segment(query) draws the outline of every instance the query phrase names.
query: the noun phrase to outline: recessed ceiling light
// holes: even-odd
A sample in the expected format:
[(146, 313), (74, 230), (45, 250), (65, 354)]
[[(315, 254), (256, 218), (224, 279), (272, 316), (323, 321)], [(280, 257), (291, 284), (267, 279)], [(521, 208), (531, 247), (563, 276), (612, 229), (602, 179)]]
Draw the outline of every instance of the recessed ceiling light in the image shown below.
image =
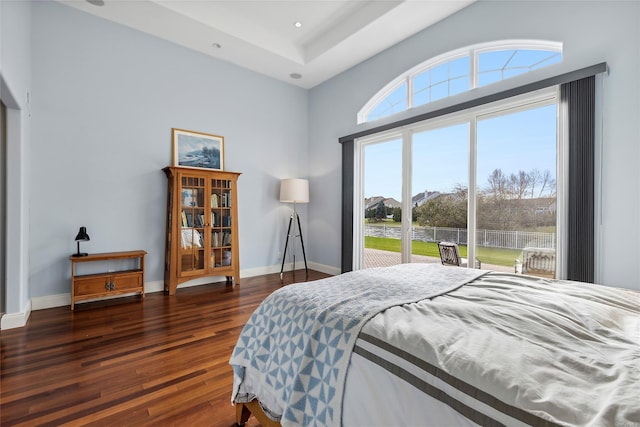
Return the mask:
[(220, 47), (222, 46), (218, 43), (214, 43), (216, 42), (212, 43), (212, 47), (218, 49), (222, 48)]
[(302, 75), (298, 73), (291, 73), (290, 76), (290, 78), (294, 79), (298, 79), (302, 78)]
[(302, 23), (300, 21), (296, 21), (295, 23), (294, 21), (294, 27), (299, 28), (303, 27), (302, 26)]
[(104, 6), (104, 0), (85, 0), (89, 3), (95, 6)]

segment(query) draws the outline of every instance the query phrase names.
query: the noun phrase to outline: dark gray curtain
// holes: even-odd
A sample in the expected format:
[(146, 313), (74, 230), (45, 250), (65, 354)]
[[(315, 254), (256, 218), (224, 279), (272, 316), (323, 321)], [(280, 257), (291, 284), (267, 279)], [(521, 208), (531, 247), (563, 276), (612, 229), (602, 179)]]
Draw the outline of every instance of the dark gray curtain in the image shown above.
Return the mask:
[(567, 279), (593, 283), (594, 279), (594, 181), (595, 89), (595, 76), (561, 84), (561, 103), (567, 117), (568, 135), (569, 166), (568, 175), (569, 183), (568, 202)]
[(341, 269), (342, 273), (352, 271), (353, 267), (353, 215), (354, 181), (354, 139), (342, 141), (342, 234), (341, 257)]

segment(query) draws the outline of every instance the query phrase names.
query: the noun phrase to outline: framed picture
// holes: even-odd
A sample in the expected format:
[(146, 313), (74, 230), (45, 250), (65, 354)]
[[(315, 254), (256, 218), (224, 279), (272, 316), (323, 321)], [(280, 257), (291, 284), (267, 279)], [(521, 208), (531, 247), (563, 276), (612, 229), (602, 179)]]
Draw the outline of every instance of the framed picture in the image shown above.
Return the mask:
[(194, 194), (194, 190), (191, 188), (183, 188), (182, 191), (182, 204), (181, 206), (193, 207), (197, 206), (196, 195)]
[(219, 170), (223, 170), (224, 154), (224, 137), (220, 136), (185, 130), (173, 128), (172, 131), (173, 153), (173, 166), (180, 166)]

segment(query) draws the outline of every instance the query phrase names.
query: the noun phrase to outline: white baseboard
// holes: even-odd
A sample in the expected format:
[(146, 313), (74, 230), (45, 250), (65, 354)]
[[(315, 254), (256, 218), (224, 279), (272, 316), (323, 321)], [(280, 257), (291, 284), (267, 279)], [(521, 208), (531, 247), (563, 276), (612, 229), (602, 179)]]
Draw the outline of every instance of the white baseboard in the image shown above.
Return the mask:
[[(64, 306), (69, 306), (71, 298), (69, 293), (32, 298), (29, 303), (28, 312), (7, 314), (2, 317), (1, 329), (5, 329), (24, 326), (31, 310), (39, 310)], [(263, 275), (278, 273), (281, 271), (281, 265), (267, 266), (241, 270), (240, 274), (241, 278), (246, 277), (253, 277)], [(214, 276), (209, 276), (196, 279), (180, 284), (178, 288), (183, 288), (208, 284), (217, 281), (222, 281), (226, 279), (222, 275), (219, 279)], [(309, 262), (308, 266), (310, 269), (322, 272), (326, 274), (335, 275), (340, 274), (340, 269), (334, 267), (316, 263)], [(153, 281), (144, 283), (145, 293), (164, 292), (164, 281)], [(293, 263), (288, 263), (284, 265), (284, 272), (291, 271), (293, 267)], [(297, 262), (296, 267), (300, 269), (301, 264)], [(16, 326), (5, 327), (5, 324)]]
[[(241, 277), (249, 277), (276, 273), (280, 273), (282, 265), (273, 265), (275, 266), (262, 267), (249, 270), (243, 270), (241, 273)], [(320, 272), (331, 275), (338, 275), (342, 271), (338, 268), (313, 262), (308, 262), (308, 268)], [(284, 273), (293, 270), (293, 263), (286, 263), (284, 266)], [(304, 263), (297, 262), (295, 267), (299, 270), (304, 267)]]
[(33, 310), (39, 310), (58, 307), (63, 306), (69, 306), (71, 298), (69, 292), (64, 294), (60, 294), (40, 297), (35, 297), (31, 299), (32, 305)]
[[(266, 266), (240, 270), (240, 279), (264, 275), (280, 273), (282, 266), (283, 265), (280, 264), (276, 265)], [(181, 283), (177, 289), (203, 285), (225, 280), (224, 276), (217, 277), (215, 276), (208, 276)], [(336, 268), (315, 263), (308, 263), (308, 268), (333, 275), (340, 273), (340, 270)], [(284, 273), (293, 270), (293, 263), (284, 263)], [(299, 269), (304, 265), (300, 263), (296, 263), (296, 267)], [(163, 283), (159, 281), (160, 285), (160, 290), (163, 290)], [(145, 290), (148, 292), (147, 284), (145, 284)]]
[[(277, 265), (258, 267), (249, 269), (245, 269), (241, 271), (240, 278), (247, 277), (252, 277), (269, 274), (280, 273), (281, 267), (280, 263)], [(285, 271), (290, 270), (291, 268), (291, 264), (285, 264)]]
[(164, 292), (164, 281), (160, 280), (162, 281), (145, 282), (144, 287), (145, 294), (147, 293), (160, 292)]
[(341, 274), (341, 269), (336, 267), (320, 264), (314, 262), (310, 262), (308, 265), (310, 269), (318, 271), (323, 273), (328, 274), (333, 276)]
[(0, 330), (16, 328), (25, 326), (32, 310), (32, 305), (31, 301), (28, 301), (23, 311), (19, 313), (10, 313), (2, 315), (0, 322)]

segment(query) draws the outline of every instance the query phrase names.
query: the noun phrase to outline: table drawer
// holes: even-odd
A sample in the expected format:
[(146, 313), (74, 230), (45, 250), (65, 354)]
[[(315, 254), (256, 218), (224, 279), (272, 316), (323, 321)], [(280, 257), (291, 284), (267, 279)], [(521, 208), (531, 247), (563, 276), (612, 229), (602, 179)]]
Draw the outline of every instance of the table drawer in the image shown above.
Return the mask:
[(142, 286), (142, 272), (133, 272), (129, 273), (122, 273), (107, 275), (95, 275), (84, 277), (75, 277), (75, 290), (74, 294), (77, 296), (83, 296), (108, 293), (113, 292), (121, 292), (129, 290), (133, 292), (139, 291)]
[(115, 286), (113, 290), (124, 291), (129, 289), (133, 289), (138, 290), (143, 286), (142, 279), (142, 272), (138, 272), (132, 273), (121, 274), (114, 276), (112, 282)]

